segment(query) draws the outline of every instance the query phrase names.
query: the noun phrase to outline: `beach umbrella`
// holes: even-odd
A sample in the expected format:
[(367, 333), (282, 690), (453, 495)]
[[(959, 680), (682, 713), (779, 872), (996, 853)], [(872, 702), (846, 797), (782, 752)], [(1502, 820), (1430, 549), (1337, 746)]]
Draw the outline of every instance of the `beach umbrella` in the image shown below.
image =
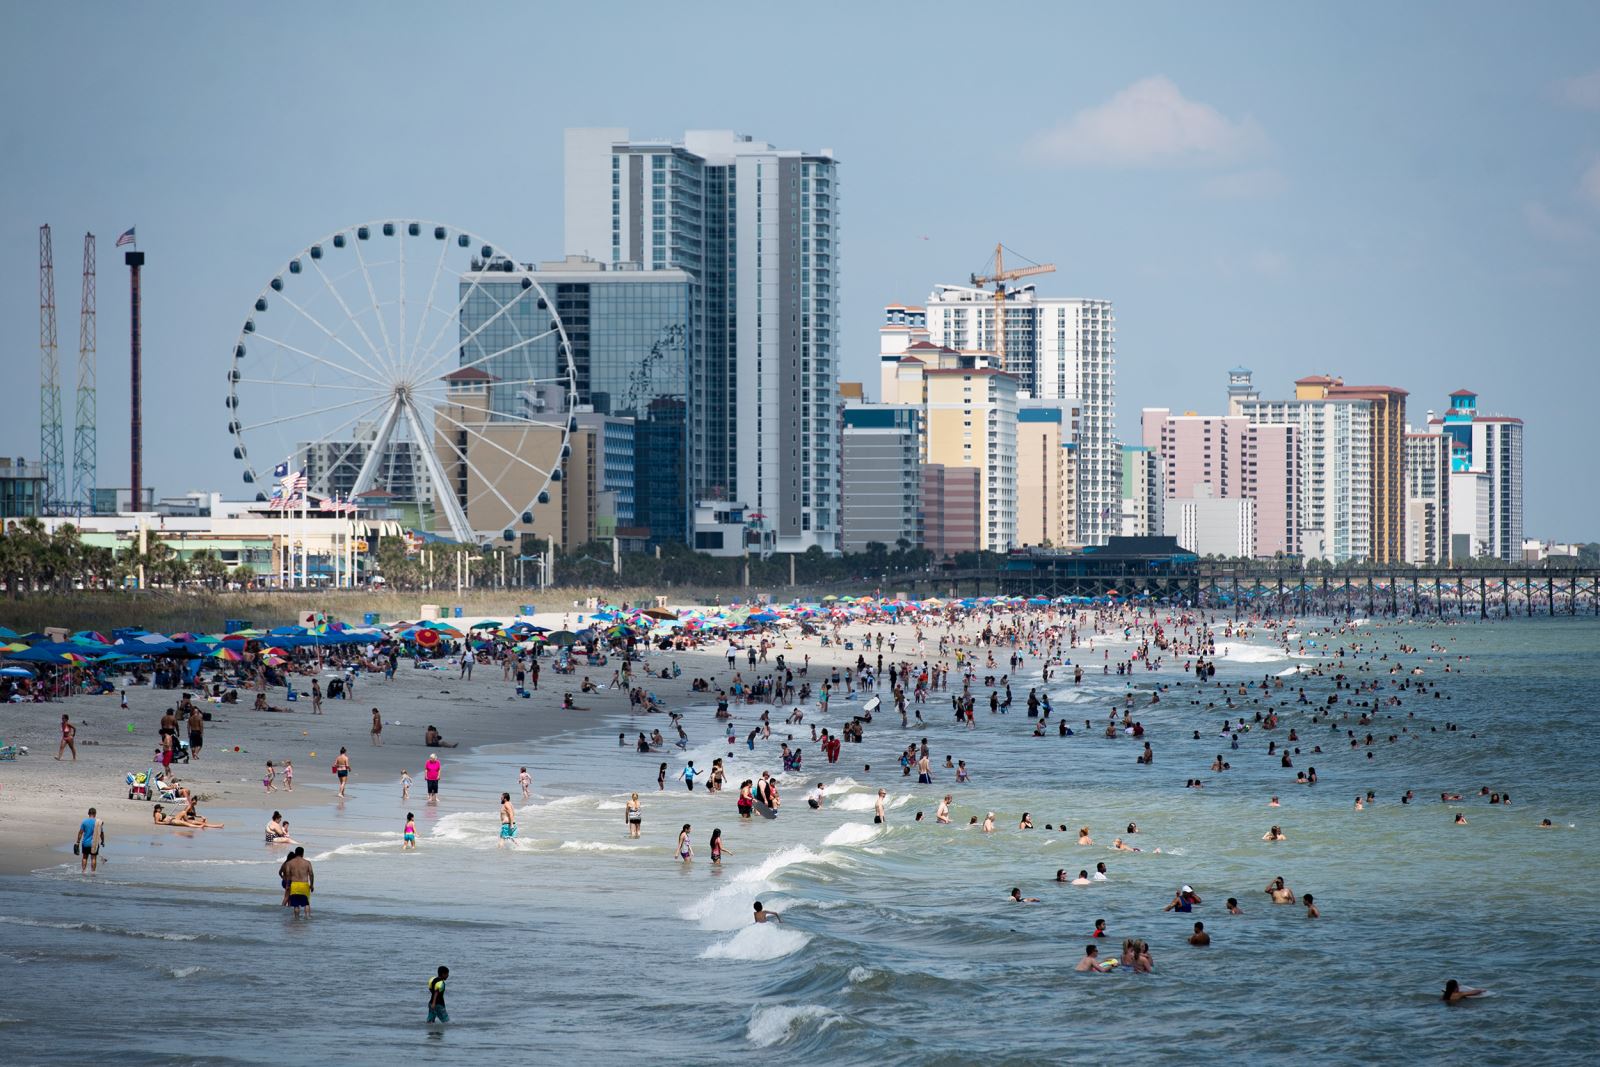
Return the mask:
[(0, 669), (0, 677), (15, 678), (31, 678), (35, 676), (35, 672), (31, 669), (23, 666), (11, 665)]
[(80, 631), (71, 635), (70, 639), (73, 643), (102, 645), (109, 646), (113, 641), (100, 633), (92, 631)]
[(57, 654), (61, 659), (69, 663), (74, 664), (84, 663), (89, 661), (89, 657), (80, 653), (72, 652), (63, 652)]
[(503, 628), (500, 623), (494, 620), (485, 619), (478, 622), (471, 624), (470, 629), (476, 630), (481, 629), (488, 629), (499, 630)]
[(438, 631), (428, 628), (419, 628), (413, 632), (416, 643), (425, 648), (431, 648), (437, 646), (441, 639)]
[(219, 647), (208, 655), (226, 662), (238, 662), (243, 660), (243, 654), (228, 647)]
[(463, 636), (462, 632), (458, 629), (447, 623), (429, 620), (418, 625), (422, 626), (446, 636), (459, 637)]
[(571, 631), (561, 630), (548, 634), (547, 638), (550, 643), (559, 647), (570, 647), (576, 644), (578, 640), (578, 636)]
[(0, 647), (0, 654), (23, 651), (30, 646), (17, 642), (11, 642)]
[(661, 608), (646, 608), (640, 613), (655, 619), (669, 621), (676, 619), (677, 617), (676, 613), (670, 610)]
[(0, 626), (0, 640), (8, 640), (15, 637), (16, 632), (6, 627)]

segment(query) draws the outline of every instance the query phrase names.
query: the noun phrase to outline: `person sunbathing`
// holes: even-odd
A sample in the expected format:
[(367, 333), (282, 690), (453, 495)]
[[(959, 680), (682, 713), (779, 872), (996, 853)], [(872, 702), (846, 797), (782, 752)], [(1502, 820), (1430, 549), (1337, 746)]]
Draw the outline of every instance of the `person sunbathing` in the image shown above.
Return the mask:
[(191, 796), (188, 801), (188, 805), (182, 813), (170, 820), (173, 824), (178, 825), (197, 828), (224, 828), (224, 824), (211, 822), (199, 814), (196, 807), (197, 799)]
[(425, 735), (425, 746), (430, 747), (436, 747), (451, 748), (458, 747), (459, 742), (449, 742), (445, 741), (437, 730), (433, 725), (429, 725), (426, 730)]

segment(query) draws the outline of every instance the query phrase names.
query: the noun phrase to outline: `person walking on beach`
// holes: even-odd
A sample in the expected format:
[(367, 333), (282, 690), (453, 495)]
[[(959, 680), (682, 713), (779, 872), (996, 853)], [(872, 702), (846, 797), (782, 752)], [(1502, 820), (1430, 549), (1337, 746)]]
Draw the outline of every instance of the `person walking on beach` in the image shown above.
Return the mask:
[(318, 679), (313, 679), (311, 687), (313, 714), (323, 714), (322, 709), (323, 693)]
[(661, 762), (658, 774), (658, 791), (664, 791), (668, 765), (666, 762)]
[(378, 746), (382, 745), (381, 735), (383, 727), (383, 722), (380, 710), (375, 707), (372, 710), (371, 739), (373, 745)]
[(515, 811), (508, 792), (503, 792), (500, 808), (501, 825), (500, 830), (500, 841), (498, 847), (504, 847), (506, 842), (514, 839), (516, 834)]
[(641, 833), (642, 817), (642, 808), (638, 793), (634, 792), (625, 806), (625, 822), (629, 829), (629, 836), (638, 839)]
[(461, 669), (460, 680), (470, 680), (475, 662), (475, 656), (473, 651), (469, 645), (464, 650), (461, 659)]
[(346, 784), (351, 768), (350, 760), (346, 749), (342, 745), (333, 765), (333, 771), (339, 782), (338, 797), (342, 798), (346, 796)]
[(436, 754), (430, 753), (424, 768), (424, 772), (428, 801), (431, 805), (437, 803), (440, 778), (442, 773), (442, 766)]
[(82, 820), (74, 845), (74, 852), (81, 856), (80, 872), (97, 872), (98, 856), (105, 839), (104, 821), (97, 818), (97, 809), (91, 806), (87, 812), (87, 817)]
[(198, 760), (203, 746), (204, 715), (196, 704), (191, 708), (187, 721), (187, 727), (191, 760)]
[(72, 755), (72, 761), (76, 762), (76, 752), (75, 743), (76, 727), (70, 722), (68, 714), (63, 713), (61, 717), (61, 739), (55, 759), (60, 762), (63, 752), (70, 750)]
[(428, 982), (429, 997), (427, 1022), (431, 1024), (436, 1022), (449, 1023), (445, 1002), (445, 991), (450, 969), (445, 966), (439, 966), (435, 977)]

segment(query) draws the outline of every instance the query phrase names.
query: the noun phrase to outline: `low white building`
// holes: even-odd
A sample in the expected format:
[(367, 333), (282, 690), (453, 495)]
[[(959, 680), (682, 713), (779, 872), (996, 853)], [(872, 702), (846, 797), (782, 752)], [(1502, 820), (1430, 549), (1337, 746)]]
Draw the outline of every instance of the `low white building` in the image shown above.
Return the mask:
[(1163, 533), (1177, 538), (1179, 546), (1202, 556), (1218, 556), (1249, 559), (1255, 556), (1255, 501), (1249, 498), (1214, 498), (1208, 485), (1195, 485), (1192, 496), (1185, 498), (1171, 498), (1165, 501)]

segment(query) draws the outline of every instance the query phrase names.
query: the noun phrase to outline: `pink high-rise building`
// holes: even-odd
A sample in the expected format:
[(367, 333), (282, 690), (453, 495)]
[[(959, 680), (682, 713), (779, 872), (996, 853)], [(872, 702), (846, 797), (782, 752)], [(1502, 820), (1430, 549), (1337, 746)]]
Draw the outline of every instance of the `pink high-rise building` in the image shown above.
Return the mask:
[(1161, 452), (1165, 467), (1166, 494), (1169, 501), (1208, 496), (1217, 499), (1253, 499), (1253, 516), (1255, 552), (1258, 556), (1299, 555), (1301, 548), (1297, 516), (1299, 487), (1296, 432), (1294, 425), (1254, 424), (1242, 416), (1173, 415), (1168, 408), (1146, 408), (1142, 414), (1142, 444)]

